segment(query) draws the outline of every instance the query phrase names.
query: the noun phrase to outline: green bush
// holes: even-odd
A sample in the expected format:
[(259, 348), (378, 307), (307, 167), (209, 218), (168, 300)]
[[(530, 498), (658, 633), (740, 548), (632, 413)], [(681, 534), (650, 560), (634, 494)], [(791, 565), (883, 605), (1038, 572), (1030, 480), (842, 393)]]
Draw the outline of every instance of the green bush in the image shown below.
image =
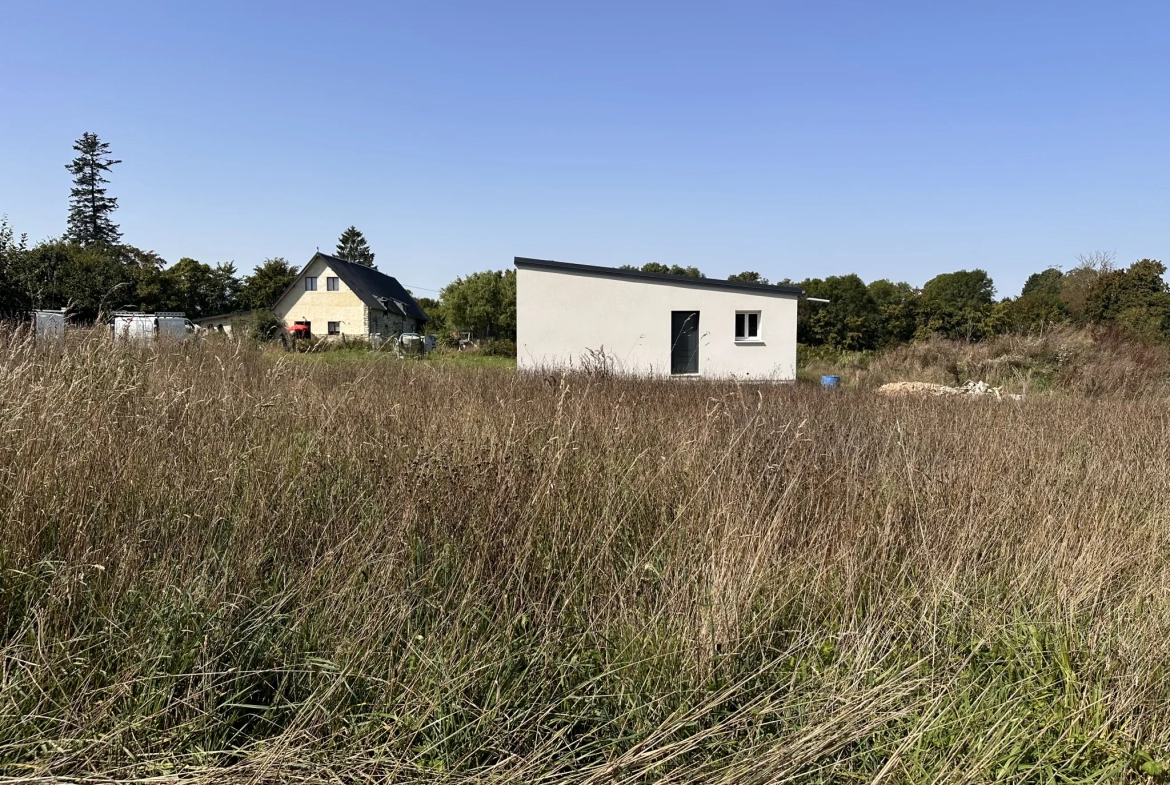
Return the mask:
[(245, 335), (258, 342), (264, 342), (280, 340), (285, 331), (285, 326), (281, 319), (271, 310), (261, 309), (254, 311), (247, 315), (232, 320), (232, 332), (236, 335)]
[(493, 356), (516, 357), (517, 349), (515, 341), (503, 338), (493, 338), (481, 341), (479, 345), (479, 352), (484, 355)]

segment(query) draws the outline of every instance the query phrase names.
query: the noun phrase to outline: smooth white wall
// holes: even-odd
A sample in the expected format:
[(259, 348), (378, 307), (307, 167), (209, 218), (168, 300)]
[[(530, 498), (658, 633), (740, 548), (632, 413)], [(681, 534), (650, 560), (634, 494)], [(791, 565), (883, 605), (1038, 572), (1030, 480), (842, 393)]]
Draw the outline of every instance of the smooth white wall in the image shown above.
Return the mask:
[[(797, 297), (792, 295), (725, 290), (521, 267), (517, 271), (517, 355), (519, 368), (581, 367), (581, 358), (589, 350), (606, 352), (623, 372), (670, 375), (671, 311), (699, 311), (699, 375), (706, 377), (733, 377), (776, 380), (795, 380)], [(752, 344), (735, 342), (735, 312), (759, 310), (761, 341)]]

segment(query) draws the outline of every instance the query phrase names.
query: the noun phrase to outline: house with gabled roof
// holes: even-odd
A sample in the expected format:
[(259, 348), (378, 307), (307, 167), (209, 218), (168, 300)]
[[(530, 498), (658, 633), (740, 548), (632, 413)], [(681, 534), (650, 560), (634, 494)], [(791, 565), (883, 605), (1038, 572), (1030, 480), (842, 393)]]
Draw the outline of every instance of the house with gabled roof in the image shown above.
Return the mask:
[(353, 263), (318, 252), (304, 267), (290, 286), (273, 305), (273, 310), (290, 329), (300, 324), (308, 329), (300, 331), (316, 337), (346, 337), (365, 338), (376, 334), (386, 338), (395, 334), (423, 332), (428, 317), (409, 293), (396, 279), (373, 268)]

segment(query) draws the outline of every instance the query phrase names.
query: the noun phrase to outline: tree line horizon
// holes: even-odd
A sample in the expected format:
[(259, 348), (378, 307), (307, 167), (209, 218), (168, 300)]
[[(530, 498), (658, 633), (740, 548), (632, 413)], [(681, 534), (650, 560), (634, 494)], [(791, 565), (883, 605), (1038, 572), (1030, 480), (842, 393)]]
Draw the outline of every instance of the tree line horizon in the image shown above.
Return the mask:
[[(1118, 267), (1114, 254), (1097, 252), (1079, 257), (1071, 270), (1049, 267), (1029, 275), (1019, 296), (997, 299), (993, 279), (982, 269), (940, 273), (919, 287), (885, 278), (867, 283), (857, 274), (777, 280), (775, 284), (801, 287), (809, 297), (830, 301), (804, 304), (798, 311), (798, 343), (847, 351), (874, 350), (938, 335), (955, 340), (978, 341), (998, 334), (1033, 330), (1056, 324), (1107, 325), (1144, 340), (1170, 341), (1170, 288), (1165, 281), (1166, 266), (1156, 259), (1141, 259), (1126, 267)], [(119, 201), (107, 193), (107, 174), (121, 161), (112, 157), (109, 144), (88, 131), (72, 146), (77, 155), (66, 167), (73, 177), (65, 234), (30, 245), (26, 235), (18, 235), (5, 217), (0, 218), (0, 315), (37, 308), (67, 308), (77, 321), (90, 322), (107, 317), (116, 310), (183, 311), (192, 319), (246, 310), (267, 310), (295, 279), (300, 268), (281, 257), (265, 258), (249, 275), (239, 276), (232, 261), (212, 265), (184, 256), (171, 265), (159, 255), (124, 242), (121, 229), (112, 219)], [(515, 340), (515, 273), (512, 269), (479, 271), (457, 279), (441, 289), (439, 298), (415, 297), (431, 319), (428, 331), (469, 333), (474, 336)], [(339, 235), (334, 256), (374, 268), (375, 255), (361, 231), (351, 225)], [(697, 268), (651, 262), (631, 269), (675, 275), (707, 277)], [(749, 270), (729, 276), (728, 280), (770, 284), (760, 272)]]

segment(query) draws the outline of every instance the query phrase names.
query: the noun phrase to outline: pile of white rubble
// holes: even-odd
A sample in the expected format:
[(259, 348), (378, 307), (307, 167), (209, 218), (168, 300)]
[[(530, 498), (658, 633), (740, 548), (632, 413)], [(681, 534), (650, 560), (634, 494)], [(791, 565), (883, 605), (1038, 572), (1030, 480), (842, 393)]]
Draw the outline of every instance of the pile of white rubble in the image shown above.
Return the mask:
[(955, 387), (926, 382), (896, 382), (883, 385), (877, 390), (880, 394), (893, 396), (908, 395), (935, 396), (984, 396), (993, 395), (998, 400), (1006, 399), (1015, 400), (1021, 400), (1023, 395), (1002, 393), (1002, 388), (993, 387), (982, 381), (969, 381), (961, 386)]

